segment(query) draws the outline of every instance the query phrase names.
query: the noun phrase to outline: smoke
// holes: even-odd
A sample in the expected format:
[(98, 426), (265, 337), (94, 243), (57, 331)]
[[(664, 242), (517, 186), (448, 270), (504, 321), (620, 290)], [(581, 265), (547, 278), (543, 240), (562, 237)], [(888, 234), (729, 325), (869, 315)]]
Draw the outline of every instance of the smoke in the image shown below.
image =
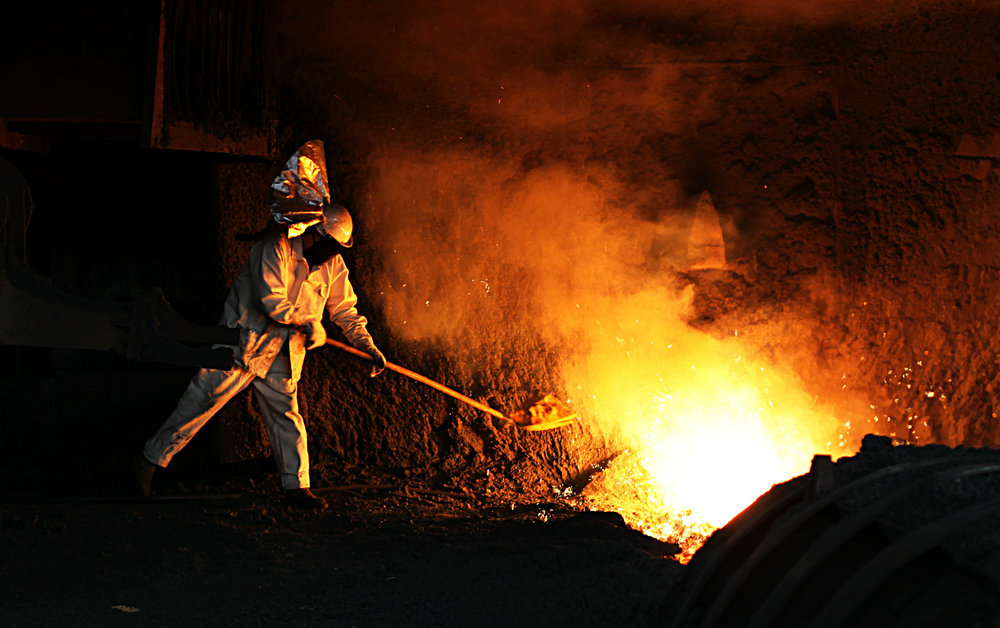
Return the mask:
[(723, 175), (705, 164), (701, 129), (725, 117), (734, 104), (725, 100), (715, 60), (766, 58), (786, 49), (774, 48), (772, 33), (898, 19), (928, 3), (799, 0), (671, 2), (511, 1), (500, 4), (424, 0), (416, 2), (286, 2), (281, 23), (284, 80), (326, 117), (323, 132), (342, 152), (329, 160), (332, 176), (356, 180), (340, 200), (354, 209), (364, 230), (357, 236), (375, 248), (377, 301), (387, 325), (401, 338), (437, 342), (472, 361), (480, 344), (489, 341), (516, 347), (527, 336), (572, 356), (592, 355), (597, 347), (650, 343), (657, 347), (685, 334), (691, 294), (675, 282), (684, 263), (695, 197)]
[[(433, 153), (394, 151), (378, 155), (372, 185), (375, 214), (367, 223), (385, 251), (390, 275), (419, 291), (419, 297), (449, 307), (470, 297), (482, 306), (482, 297), (508, 302), (505, 294), (526, 295), (508, 317), (529, 317), (548, 326), (558, 326), (571, 313), (566, 311), (623, 283), (634, 287), (649, 279), (636, 271), (646, 263), (649, 237), (630, 238), (643, 224), (619, 203), (619, 179), (607, 166), (579, 167), (558, 163), (528, 169), (521, 160), (457, 148)], [(429, 334), (443, 334), (471, 312), (455, 311), (442, 322), (436, 314), (422, 315), (419, 307), (406, 320)], [(648, 229), (666, 234), (666, 228), (646, 223)], [(414, 266), (431, 272), (414, 273)]]

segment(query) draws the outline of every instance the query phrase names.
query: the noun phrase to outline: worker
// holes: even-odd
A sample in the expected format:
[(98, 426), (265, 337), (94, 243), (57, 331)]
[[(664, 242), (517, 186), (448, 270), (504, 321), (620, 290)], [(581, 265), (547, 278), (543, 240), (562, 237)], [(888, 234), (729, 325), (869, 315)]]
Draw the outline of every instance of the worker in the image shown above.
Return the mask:
[(227, 298), (221, 323), (240, 332), (239, 346), (234, 351), (234, 365), (230, 370), (202, 369), (195, 374), (174, 411), (145, 446), (136, 461), (136, 478), (140, 495), (149, 497), (154, 470), (167, 465), (207, 421), (238, 393), (253, 384), (288, 504), (313, 509), (324, 509), (327, 503), (310, 490), (306, 429), (297, 404), (297, 387), (306, 351), (325, 345), (327, 336), (322, 315), (338, 326), (353, 346), (369, 354), (373, 359), (372, 378), (385, 369), (386, 361), (366, 328), (367, 321), (356, 309), (357, 299), (340, 252), (353, 245), (353, 221), (347, 209), (329, 201), (323, 142), (315, 140), (304, 145), (288, 160), (285, 170), (272, 182), (271, 212), (275, 222), (261, 234), (263, 238), (252, 247), (249, 256)]

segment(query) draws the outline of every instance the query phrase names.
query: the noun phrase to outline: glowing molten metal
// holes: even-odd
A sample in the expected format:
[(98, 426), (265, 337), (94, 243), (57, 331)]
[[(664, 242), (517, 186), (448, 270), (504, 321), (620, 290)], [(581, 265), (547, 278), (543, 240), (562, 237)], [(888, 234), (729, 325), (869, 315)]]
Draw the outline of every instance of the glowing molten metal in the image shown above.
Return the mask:
[(517, 424), (528, 430), (538, 430), (551, 429), (567, 425), (577, 418), (576, 414), (571, 411), (568, 406), (551, 394), (547, 394), (526, 410), (522, 410), (515, 413), (510, 417)]
[(670, 329), (671, 343), (618, 337), (576, 366), (572, 375), (581, 390), (594, 391), (587, 403), (608, 442), (615, 448), (612, 461), (583, 492), (593, 507), (620, 512), (631, 526), (657, 538), (678, 543), (684, 549), (679, 559), (685, 563), (716, 528), (721, 527), (774, 485), (807, 472), (814, 454), (845, 454), (837, 420), (816, 408), (796, 377), (746, 360), (735, 337), (721, 340), (680, 324)]

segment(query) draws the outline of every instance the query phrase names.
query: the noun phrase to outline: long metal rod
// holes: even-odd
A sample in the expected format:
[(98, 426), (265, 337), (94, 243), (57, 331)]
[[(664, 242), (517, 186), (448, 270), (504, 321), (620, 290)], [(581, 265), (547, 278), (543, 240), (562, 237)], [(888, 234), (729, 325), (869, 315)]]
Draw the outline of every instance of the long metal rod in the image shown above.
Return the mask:
[[(471, 406), (481, 411), (503, 420), (514, 422), (499, 411), (489, 406), (476, 401), (442, 384), (406, 368), (390, 362), (386, 362), (386, 368), (431, 387)], [(328, 338), (327, 344), (370, 362), (374, 360), (372, 356), (347, 344)]]

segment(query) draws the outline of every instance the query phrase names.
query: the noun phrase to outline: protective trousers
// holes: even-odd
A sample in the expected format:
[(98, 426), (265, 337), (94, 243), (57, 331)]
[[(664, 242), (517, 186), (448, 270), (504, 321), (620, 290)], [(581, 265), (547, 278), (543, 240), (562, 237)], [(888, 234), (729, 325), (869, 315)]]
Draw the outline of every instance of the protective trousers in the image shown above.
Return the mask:
[(234, 396), (252, 383), (284, 489), (306, 488), (310, 486), (306, 430), (298, 408), (296, 393), (297, 383), (291, 380), (288, 357), (282, 353), (275, 361), (265, 378), (256, 377), (253, 373), (238, 367), (229, 370), (201, 369), (192, 379), (173, 412), (158, 431), (145, 445), (143, 453), (147, 460), (162, 467), (167, 466), (171, 460), (209, 420)]

